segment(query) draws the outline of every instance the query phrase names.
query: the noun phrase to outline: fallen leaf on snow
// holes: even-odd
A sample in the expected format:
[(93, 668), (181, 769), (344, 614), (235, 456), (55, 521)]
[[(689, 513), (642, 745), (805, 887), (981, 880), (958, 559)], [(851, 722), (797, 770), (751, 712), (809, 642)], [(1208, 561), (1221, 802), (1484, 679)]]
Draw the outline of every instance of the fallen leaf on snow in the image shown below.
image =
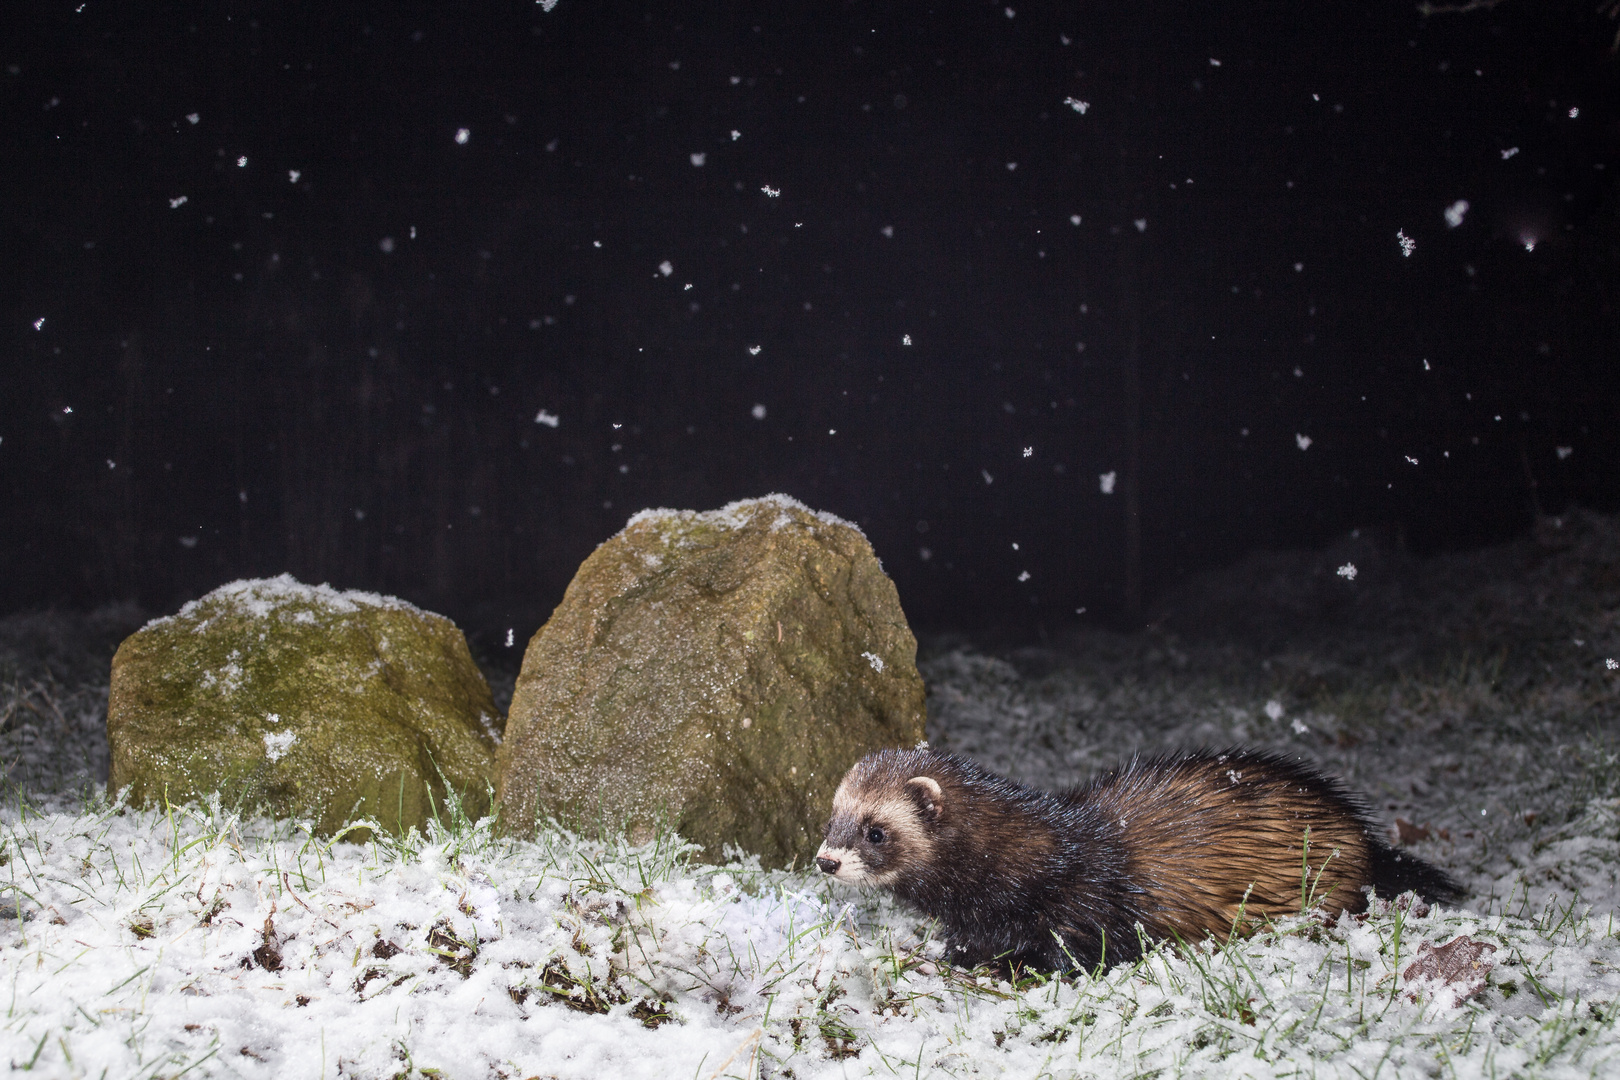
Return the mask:
[(1451, 996), (1453, 1007), (1482, 991), (1495, 960), (1489, 954), (1496, 952), (1496, 946), (1460, 936), (1445, 944), (1437, 947), (1427, 942), (1421, 944), (1415, 959), (1402, 973), (1408, 988), (1408, 999), (1416, 1002), (1419, 991), (1427, 987), (1437, 994), (1443, 990)]

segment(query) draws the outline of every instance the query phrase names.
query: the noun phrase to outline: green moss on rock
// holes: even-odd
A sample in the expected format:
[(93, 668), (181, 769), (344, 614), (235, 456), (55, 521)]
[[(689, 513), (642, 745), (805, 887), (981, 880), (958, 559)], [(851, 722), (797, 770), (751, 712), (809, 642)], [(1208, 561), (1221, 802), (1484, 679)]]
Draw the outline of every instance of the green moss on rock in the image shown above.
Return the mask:
[(487, 684), (471, 658), (463, 635), (449, 620), (391, 597), (303, 585), (285, 576), (226, 584), (170, 617), (154, 621), (124, 641), (113, 660), (107, 731), (111, 753), (109, 788), (139, 806), (201, 799), (215, 792), (247, 811), (310, 820), (318, 832), (329, 835), (355, 819), (372, 819), (391, 831), (426, 825), (435, 802), (442, 809), (448, 781), (473, 816), (485, 814), (500, 721)]
[(662, 817), (717, 859), (730, 844), (776, 865), (806, 862), (816, 849), (836, 785), (851, 764), (874, 749), (914, 744), (923, 737), (924, 688), (915, 666), (915, 643), (893, 586), (858, 528), (782, 496), (770, 496), (707, 512), (641, 512), (583, 563), (558, 608), (527, 647), (497, 765), (500, 819), (512, 831), (528, 835), (548, 816), (576, 826), (622, 828), (642, 835)]

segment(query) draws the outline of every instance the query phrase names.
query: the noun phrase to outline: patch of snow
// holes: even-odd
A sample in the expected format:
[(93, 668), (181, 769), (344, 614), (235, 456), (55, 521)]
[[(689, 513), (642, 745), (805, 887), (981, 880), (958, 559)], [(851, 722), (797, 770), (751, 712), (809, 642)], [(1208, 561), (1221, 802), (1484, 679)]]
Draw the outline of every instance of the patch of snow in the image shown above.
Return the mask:
[[(209, 620), (225, 613), (264, 619), (278, 614), (287, 607), (297, 605), (305, 615), (309, 607), (332, 613), (347, 614), (368, 607), (427, 614), (413, 605), (398, 598), (360, 590), (339, 591), (326, 584), (312, 586), (304, 584), (285, 573), (273, 578), (239, 580), (223, 585), (195, 601), (188, 602), (174, 615), (161, 617), (148, 622), (147, 627), (163, 626), (177, 619), (202, 618), (197, 628), (200, 633)], [(300, 621), (300, 612), (294, 611), (287, 617)]]
[(297, 734), (291, 730), (273, 733), (264, 733), (263, 738), (266, 749), (266, 756), (269, 761), (274, 762), (284, 757), (290, 748), (297, 740)]
[(825, 511), (816, 511), (788, 495), (777, 493), (751, 499), (733, 501), (717, 510), (701, 512), (666, 508), (650, 508), (637, 512), (626, 523), (625, 530), (648, 524), (675, 521), (705, 525), (730, 530), (742, 528), (752, 522), (757, 515), (770, 511), (777, 512), (772, 524), (773, 532), (794, 522), (793, 512), (809, 516), (825, 524), (846, 527), (860, 533), (859, 526)]

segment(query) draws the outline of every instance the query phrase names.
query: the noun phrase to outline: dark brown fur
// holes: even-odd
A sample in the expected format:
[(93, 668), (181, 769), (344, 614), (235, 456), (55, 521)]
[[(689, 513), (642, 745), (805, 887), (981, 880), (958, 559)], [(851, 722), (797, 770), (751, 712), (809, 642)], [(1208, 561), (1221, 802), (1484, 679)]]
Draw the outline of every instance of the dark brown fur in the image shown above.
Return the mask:
[(1264, 752), (1236, 750), (1137, 760), (1065, 793), (1045, 793), (989, 773), (966, 759), (921, 750), (880, 752), (858, 762), (840, 784), (818, 862), (825, 871), (853, 884), (878, 884), (944, 925), (953, 962), (973, 965), (994, 959), (1051, 969), (1132, 960), (1141, 954), (1140, 930), (1148, 939), (1221, 937), (1258, 921), (1319, 905), (1330, 915), (1366, 908), (1368, 886), (1387, 897), (1410, 889), (1433, 901), (1456, 900), (1461, 890), (1444, 872), (1388, 847), (1363, 803), (1338, 782), (1303, 763)]

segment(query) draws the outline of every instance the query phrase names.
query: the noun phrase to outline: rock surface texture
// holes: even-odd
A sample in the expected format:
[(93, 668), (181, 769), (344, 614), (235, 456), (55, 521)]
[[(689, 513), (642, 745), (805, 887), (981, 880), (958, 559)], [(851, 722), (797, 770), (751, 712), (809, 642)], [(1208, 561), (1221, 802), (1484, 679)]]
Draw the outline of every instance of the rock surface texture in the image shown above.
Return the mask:
[(497, 709), (460, 631), (449, 620), (389, 597), (303, 585), (285, 576), (225, 585), (169, 617), (153, 621), (124, 641), (113, 660), (107, 730), (111, 754), (109, 788), (141, 806), (201, 800), (218, 791), (228, 807), (311, 821), (317, 832), (328, 836), (352, 821), (371, 818), (390, 831), (426, 824), (435, 804), (443, 811), (446, 780), (463, 797), (467, 813), (476, 817), (489, 811), (488, 789), (499, 732)]
[(717, 860), (729, 844), (760, 856), (767, 865), (803, 864), (814, 855), (838, 780), (857, 759), (878, 748), (913, 745), (923, 737), (924, 689), (915, 667), (916, 646), (892, 586), (863, 535), (853, 525), (779, 495), (734, 503), (716, 512), (644, 511), (584, 561), (555, 612), (528, 645), (498, 759), (498, 803), (505, 827), (526, 836), (548, 817), (583, 828), (625, 829), (641, 837), (663, 816)]

